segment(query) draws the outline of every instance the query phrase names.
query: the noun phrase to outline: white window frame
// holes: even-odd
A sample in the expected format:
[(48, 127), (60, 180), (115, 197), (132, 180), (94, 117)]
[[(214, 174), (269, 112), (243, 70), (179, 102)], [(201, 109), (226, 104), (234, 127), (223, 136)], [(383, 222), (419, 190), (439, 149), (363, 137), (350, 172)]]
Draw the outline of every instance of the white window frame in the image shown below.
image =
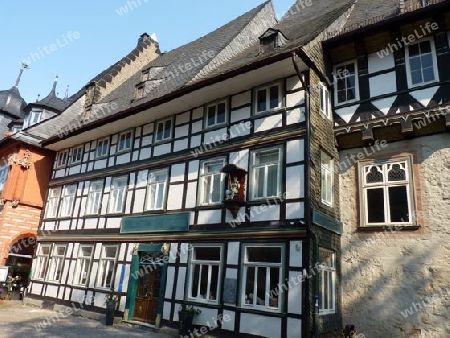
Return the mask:
[[(250, 158), (251, 162), (250, 167), (251, 174), (250, 178), (250, 200), (259, 200), (273, 197), (277, 197), (281, 196), (282, 170), (283, 154), (281, 146), (274, 148), (268, 148), (255, 150), (250, 152)], [(267, 191), (268, 173), (268, 166), (272, 165), (276, 162), (271, 163), (261, 164), (256, 164), (257, 155), (269, 152), (273, 152), (274, 151), (278, 151), (277, 180), (277, 191), (276, 195), (268, 195)], [(261, 167), (265, 167), (264, 173), (265, 177), (264, 182), (264, 191), (263, 196), (255, 196), (256, 190), (255, 185), (257, 184), (256, 175), (256, 169)]]
[[(336, 310), (336, 255), (333, 251), (319, 247), (319, 251), (325, 251), (331, 254), (331, 266), (330, 266), (323, 262), (319, 262), (319, 267), (318, 272), (319, 276), (319, 315), (335, 314)], [(327, 293), (328, 304), (325, 304), (325, 300), (323, 296)], [(328, 281), (324, 284), (325, 279)], [(327, 290), (324, 289), (328, 286)]]
[[(355, 102), (359, 100), (359, 75), (358, 77), (359, 71), (358, 72), (357, 61), (353, 60), (351, 61), (344, 62), (334, 66), (334, 83), (334, 94), (335, 104), (336, 106), (350, 103)], [(342, 70), (340, 73), (339, 70), (341, 68), (349, 65), (353, 63), (355, 72), (354, 74), (355, 78), (355, 98), (339, 102), (338, 97), (338, 81), (344, 78), (348, 77), (349, 76), (344, 76)]]
[[(133, 134), (132, 130), (130, 130), (119, 134), (117, 144), (117, 152), (124, 152), (129, 150), (132, 149), (133, 145)], [(127, 142), (126, 141), (129, 136), (129, 146), (126, 145)], [(121, 139), (123, 137), (125, 138), (122, 144), (121, 141), (122, 143)]]
[[(85, 215), (98, 215), (101, 207), (102, 198), (103, 194), (104, 181), (103, 180), (99, 180), (97, 181), (91, 181), (90, 183), (89, 190), (86, 202), (85, 211)], [(92, 209), (96, 204), (97, 206), (96, 210)], [(97, 187), (100, 186), (100, 188), (96, 188), (94, 191), (94, 187)]]
[[(188, 280), (187, 299), (198, 302), (212, 304), (219, 304), (220, 294), (221, 296), (222, 279), (224, 256), (224, 245), (220, 244), (209, 243), (207, 244), (196, 244), (192, 245), (192, 249), (189, 254), (188, 276)], [(218, 283), (216, 291), (215, 299), (208, 299), (207, 297), (203, 297), (199, 296), (200, 292), (201, 276), (201, 272), (204, 268), (208, 269), (208, 278), (207, 295), (211, 293), (211, 286), (212, 270), (213, 266), (218, 266)], [(201, 260), (195, 258), (195, 250), (203, 248), (219, 248), (220, 252), (220, 258), (218, 261), (208, 260)], [(197, 297), (192, 297), (192, 290), (194, 279), (194, 270), (196, 265), (200, 265), (200, 270), (198, 283), (197, 288)]]
[[(166, 205), (166, 201), (168, 182), (169, 177), (168, 176), (168, 169), (161, 169), (159, 170), (154, 170), (149, 172), (148, 176), (148, 180), (147, 187), (145, 208), (149, 211), (164, 210)], [(162, 194), (163, 198), (161, 205), (161, 208), (157, 207), (158, 201), (155, 197), (159, 196), (160, 189), (164, 189)], [(165, 180), (159, 180), (157, 182), (154, 178), (163, 173), (165, 174)], [(152, 196), (152, 189), (155, 192)]]
[[(74, 276), (73, 285), (77, 285), (86, 286), (89, 280), (89, 276), (91, 271), (91, 266), (94, 250), (94, 245), (79, 244), (76, 267)], [(83, 255), (83, 248), (91, 248), (91, 255)], [(84, 283), (83, 281), (84, 278)]]
[(56, 159), (56, 168), (59, 168), (64, 167), (67, 165), (69, 158), (69, 152), (67, 149), (59, 152), (58, 153)]
[[(242, 246), (242, 274), (240, 291), (240, 307), (242, 308), (251, 309), (274, 312), (282, 312), (284, 304), (283, 302), (285, 289), (281, 287), (285, 281), (284, 275), (285, 273), (285, 264), (286, 246), (282, 243), (259, 244), (255, 243), (244, 243)], [(253, 297), (253, 301), (246, 295), (247, 271), (249, 267), (255, 267), (255, 276), (257, 275), (260, 268), (266, 269), (265, 295), (264, 305), (258, 304), (258, 297)], [(281, 255), (279, 263), (275, 263), (252, 261), (248, 260), (247, 248), (253, 248), (281, 248)], [(278, 298), (277, 307), (271, 306), (270, 299), (271, 291), (275, 291), (270, 286), (270, 268), (275, 268), (279, 269), (279, 278), (275, 292), (278, 292)], [(258, 285), (256, 281), (254, 284), (253, 295), (257, 294)]]
[[(61, 217), (71, 217), (73, 213), (74, 209), (74, 205), (77, 192), (77, 186), (76, 184), (74, 185), (67, 185), (63, 187), (61, 198), (61, 202), (58, 216)], [(73, 189), (73, 195), (71, 192), (69, 195), (70, 189)]]
[(324, 116), (325, 115), (330, 121), (332, 118), (331, 97), (330, 92), (327, 87), (323, 82), (319, 82), (320, 92), (320, 110)]
[[(108, 137), (106, 138), (104, 138), (97, 140), (97, 143), (95, 149), (95, 157), (96, 159), (101, 158), (108, 156), (109, 152), (110, 145), (110, 141)], [(106, 150), (105, 147), (105, 143), (106, 145)], [(101, 151), (98, 150), (101, 149)], [(100, 146), (101, 144), (101, 148)]]
[[(209, 173), (205, 173), (205, 166), (212, 164), (220, 164), (222, 169), (225, 164), (225, 158), (216, 158), (202, 161), (200, 166), (198, 194), (198, 205), (213, 205), (222, 204), (224, 197), (224, 190), (225, 186), (224, 182), (225, 178), (225, 174), (220, 172)], [(220, 196), (218, 201), (212, 201), (211, 198), (213, 192), (216, 188), (213, 183), (209, 185), (209, 189), (208, 196), (205, 196), (205, 191), (204, 187), (207, 182), (206, 180), (209, 180), (209, 182), (214, 182), (214, 178), (218, 175), (220, 176), (219, 191)]]
[[(65, 257), (67, 250), (67, 244), (54, 244), (53, 247), (48, 273), (47, 280), (50, 282), (60, 283), (64, 270)], [(58, 249), (64, 249), (63, 255), (58, 253)]]
[[(211, 103), (205, 106), (205, 129), (214, 127), (226, 124), (228, 121), (228, 99), (224, 99), (213, 103)], [(224, 121), (222, 122), (217, 122), (218, 118), (218, 109), (220, 104), (224, 104), (225, 108), (224, 115)], [(209, 112), (210, 108), (214, 108), (214, 123), (210, 124), (209, 123)]]
[[(128, 186), (128, 175), (122, 176), (112, 178), (111, 185), (108, 207), (108, 214), (122, 213), (124, 209), (127, 192)], [(119, 199), (117, 199), (122, 192), (122, 196), (120, 204), (120, 208), (118, 208), (119, 204), (118, 203)], [(118, 183), (124, 183), (123, 187)]]
[(7, 179), (10, 167), (8, 164), (4, 164), (3, 166), (0, 166), (0, 198), (2, 194), (4, 190), (4, 189)]
[[(49, 263), (52, 246), (51, 244), (39, 244), (39, 248), (38, 248), (36, 256), (35, 267), (33, 275), (33, 279), (40, 280), (45, 280), (49, 270)], [(43, 253), (43, 248), (47, 248), (48, 252), (47, 254)]]
[(48, 191), (48, 196), (46, 206), (45, 214), (45, 218), (56, 218), (58, 214), (58, 207), (61, 197), (61, 187), (56, 187), (58, 188), (50, 188)]
[[(101, 252), (101, 256), (99, 262), (97, 273), (96, 284), (96, 288), (107, 289), (111, 289), (112, 285), (114, 284), (115, 278), (117, 260), (119, 249), (119, 245), (102, 245)], [(105, 257), (106, 249), (108, 248), (115, 248), (115, 257)], [(110, 278), (109, 284), (107, 284), (107, 271), (112, 271)], [(112, 263), (112, 269), (110, 268)]]
[[(161, 142), (172, 139), (173, 129), (173, 118), (169, 118), (155, 122), (155, 129), (154, 133), (155, 133), (154, 137), (155, 139), (155, 143)], [(170, 121), (170, 132), (168, 137), (164, 137), (165, 125), (167, 121)], [(164, 126), (163, 127), (162, 137), (160, 139), (158, 136), (158, 130), (160, 125)]]
[[(411, 88), (428, 84), (429, 83), (433, 83), (439, 81), (438, 66), (437, 61), (436, 50), (434, 40), (431, 36), (430, 38), (425, 38), (415, 42), (407, 45), (405, 59), (407, 67), (406, 68), (408, 87)], [(414, 84), (412, 82), (411, 69), (409, 52), (411, 46), (426, 42), (426, 41), (430, 42), (430, 46), (433, 63), (433, 69), (434, 79), (426, 82), (421, 82)]]
[(69, 162), (71, 165), (81, 163), (83, 156), (83, 154), (84, 146), (80, 146), (72, 148), (71, 153), (69, 158)]
[[(43, 110), (31, 110), (30, 112), (26, 114), (24, 121), (24, 128), (26, 128), (32, 126), (41, 122)], [(32, 122), (35, 121), (37, 122)]]
[[(393, 158), (389, 160), (379, 161), (361, 162), (359, 166), (360, 187), (361, 214), (361, 227), (394, 226), (412, 226), (416, 225), (417, 220), (415, 216), (416, 214), (414, 199), (414, 189), (412, 167), (412, 161), (410, 157), (402, 157), (398, 158)], [(402, 222), (392, 222), (390, 219), (390, 210), (388, 190), (389, 187), (394, 187), (397, 186), (406, 186), (407, 200), (409, 220)], [(367, 190), (375, 188), (383, 188), (384, 210), (385, 222), (369, 223), (368, 216), (368, 205)], [(401, 163), (405, 164), (405, 175), (406, 179), (401, 181), (388, 181), (388, 166)], [(366, 182), (366, 170), (374, 166), (382, 166), (383, 182), (369, 183)]]
[(321, 175), (321, 202), (326, 205), (331, 207), (333, 206), (334, 196), (334, 159), (324, 151), (320, 151)]
[[(259, 87), (254, 89), (254, 110), (255, 114), (261, 114), (265, 112), (269, 112), (283, 107), (284, 102), (283, 91), (283, 87), (281, 82), (275, 82), (264, 86)], [(279, 87), (278, 88), (278, 103), (276, 107), (270, 107), (270, 88), (275, 86)], [(258, 93), (261, 91), (265, 91), (266, 99), (266, 109), (262, 110), (258, 110)]]

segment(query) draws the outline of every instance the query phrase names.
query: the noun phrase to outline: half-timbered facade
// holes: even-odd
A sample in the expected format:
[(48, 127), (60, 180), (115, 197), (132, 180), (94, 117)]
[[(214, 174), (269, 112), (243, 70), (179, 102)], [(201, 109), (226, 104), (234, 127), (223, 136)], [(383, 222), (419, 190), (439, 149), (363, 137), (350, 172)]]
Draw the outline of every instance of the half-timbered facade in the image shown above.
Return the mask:
[[(449, 102), (450, 88), (448, 84), (450, 52), (449, 47), (450, 26), (449, 1), (399, 1), (383, 6), (367, 1), (360, 1), (353, 8), (343, 33), (329, 39), (326, 44), (331, 72), (338, 74), (334, 90), (335, 133), (340, 152), (339, 170), (340, 176), (341, 219), (344, 225), (342, 266), (343, 270), (343, 306), (344, 324), (351, 324), (368, 337), (446, 337), (450, 334), (448, 323), (448, 269), (449, 180), (449, 129), (450, 125)], [(369, 19), (357, 27), (351, 25), (362, 18)], [(371, 12), (370, 18), (363, 14)]]
[(193, 322), (203, 328), (264, 337), (291, 337), (334, 334), (341, 328), (340, 261), (340, 235), (337, 154), (334, 142), (330, 95), (321, 46), (326, 31), (346, 20), (349, 2), (334, 4), (323, 1), (302, 11), (297, 3), (278, 24), (271, 3), (267, 2), (206, 36), (163, 55), (147, 52), (158, 45), (145, 34), (134, 52), (89, 83), (76, 101), (62, 115), (28, 130), (29, 134), (36, 137), (47, 135), (41, 145), (57, 152), (47, 196), (29, 294), (29, 301), (68, 305), (78, 301), (88, 310), (102, 313), (108, 291), (112, 289), (120, 298), (117, 311), (128, 321), (175, 326), (179, 320), (178, 313), (181, 304), (191, 304), (202, 311)]

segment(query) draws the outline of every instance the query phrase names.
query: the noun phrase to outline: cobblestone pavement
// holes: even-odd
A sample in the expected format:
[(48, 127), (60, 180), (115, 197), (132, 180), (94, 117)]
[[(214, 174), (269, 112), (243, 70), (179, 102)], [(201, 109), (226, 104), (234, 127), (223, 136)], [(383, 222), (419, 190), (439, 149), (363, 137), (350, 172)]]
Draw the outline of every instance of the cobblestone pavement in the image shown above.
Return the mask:
[(28, 338), (41, 337), (55, 338), (78, 337), (86, 338), (95, 337), (136, 337), (169, 338), (175, 336), (143, 329), (133, 328), (122, 325), (107, 326), (98, 321), (70, 315), (64, 317), (56, 312), (29, 306), (22, 305), (21, 301), (4, 301), (0, 305), (0, 338), (19, 338), (24, 337)]

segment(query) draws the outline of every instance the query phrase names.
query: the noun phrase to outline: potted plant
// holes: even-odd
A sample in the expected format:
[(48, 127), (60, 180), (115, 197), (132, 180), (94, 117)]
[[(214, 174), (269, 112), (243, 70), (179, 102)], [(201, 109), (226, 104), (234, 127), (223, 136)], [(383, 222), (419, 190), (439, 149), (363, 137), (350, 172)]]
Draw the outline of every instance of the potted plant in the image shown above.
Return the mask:
[(8, 275), (6, 282), (5, 282), (7, 290), (7, 295), (5, 299), (6, 299), (10, 300), (12, 295), (13, 287), (14, 287), (18, 286), (16, 284), (20, 279), (21, 281), (21, 277), (19, 276), (12, 277), (11, 275)]
[(190, 332), (192, 332), (193, 326), (193, 317), (201, 313), (201, 310), (199, 309), (194, 308), (193, 305), (188, 305), (184, 304), (182, 305), (181, 305), (178, 313), (179, 315), (180, 328), (179, 331), (180, 336), (189, 336)]
[(115, 312), (117, 303), (118, 303), (118, 298), (116, 294), (115, 296), (114, 289), (110, 289), (107, 296), (106, 301), (106, 317), (105, 324), (108, 325), (113, 325)]

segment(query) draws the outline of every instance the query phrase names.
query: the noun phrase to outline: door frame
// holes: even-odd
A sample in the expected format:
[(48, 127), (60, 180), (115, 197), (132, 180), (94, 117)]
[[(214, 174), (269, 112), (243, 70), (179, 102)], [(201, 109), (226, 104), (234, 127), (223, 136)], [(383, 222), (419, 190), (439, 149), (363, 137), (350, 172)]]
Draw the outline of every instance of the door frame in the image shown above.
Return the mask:
[[(168, 256), (168, 252), (162, 249), (166, 246), (163, 244), (138, 244), (133, 251), (132, 259), (130, 267), (130, 273), (129, 277), (125, 310), (125, 319), (130, 321), (134, 320), (134, 313), (137, 290), (138, 278), (134, 278), (131, 276), (138, 276), (140, 259), (138, 255), (142, 252), (163, 252), (164, 256)], [(155, 324), (159, 328), (162, 316), (164, 298), (166, 282), (168, 259), (164, 257), (161, 264), (158, 265), (161, 267), (160, 293), (158, 299), (157, 317)]]

